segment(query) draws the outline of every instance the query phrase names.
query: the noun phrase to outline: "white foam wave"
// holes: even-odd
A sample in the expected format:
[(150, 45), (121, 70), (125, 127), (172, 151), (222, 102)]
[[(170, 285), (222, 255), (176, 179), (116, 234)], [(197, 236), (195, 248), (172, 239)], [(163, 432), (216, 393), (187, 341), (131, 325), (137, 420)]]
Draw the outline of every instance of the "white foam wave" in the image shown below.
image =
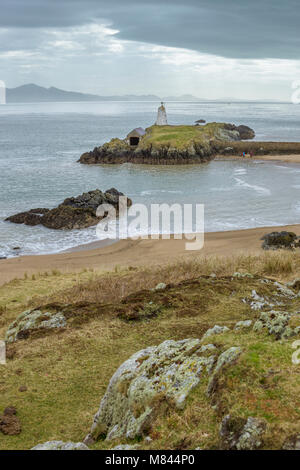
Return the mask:
[(255, 185), (250, 184), (239, 178), (235, 178), (237, 177), (234, 178), (237, 183), (238, 186), (241, 187), (254, 190), (261, 194), (267, 195), (271, 195), (271, 191), (267, 188), (261, 186)]

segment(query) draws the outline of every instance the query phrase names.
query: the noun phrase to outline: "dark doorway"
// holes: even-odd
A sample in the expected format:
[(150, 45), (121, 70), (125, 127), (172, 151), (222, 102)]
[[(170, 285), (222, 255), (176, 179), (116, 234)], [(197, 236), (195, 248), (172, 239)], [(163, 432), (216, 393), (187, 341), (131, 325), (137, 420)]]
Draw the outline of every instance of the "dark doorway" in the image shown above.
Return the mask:
[(139, 137), (130, 137), (130, 145), (133, 146), (137, 146), (139, 143)]

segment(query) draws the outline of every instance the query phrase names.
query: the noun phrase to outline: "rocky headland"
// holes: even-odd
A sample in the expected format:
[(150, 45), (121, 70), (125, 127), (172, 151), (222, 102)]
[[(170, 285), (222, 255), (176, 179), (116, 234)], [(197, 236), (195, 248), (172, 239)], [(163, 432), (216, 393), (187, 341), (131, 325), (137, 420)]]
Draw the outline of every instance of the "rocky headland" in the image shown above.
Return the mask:
[(176, 164), (199, 163), (208, 161), (211, 159), (224, 148), (229, 146), (230, 141), (237, 142), (246, 139), (253, 139), (256, 133), (246, 125), (236, 126), (232, 124), (222, 123), (209, 123), (203, 126), (187, 126), (183, 125), (177, 126), (172, 126), (168, 125), (162, 126), (155, 125), (147, 128), (145, 134), (139, 140), (138, 145), (132, 146), (127, 138), (122, 140), (115, 138), (99, 147), (95, 147), (93, 151), (87, 152), (80, 157), (79, 162), (83, 164), (109, 164), (131, 162), (131, 163), (158, 164)]
[[(119, 201), (119, 197), (125, 195), (114, 188), (112, 188), (104, 192), (98, 189), (84, 193), (76, 197), (67, 198), (55, 208), (51, 209), (43, 208), (38, 208), (16, 214), (5, 219), (6, 221), (18, 224), (23, 224), (31, 226), (35, 226), (40, 224), (50, 229), (58, 229), (65, 230), (86, 228), (97, 224), (103, 217), (97, 216), (97, 208), (102, 204), (110, 204), (116, 209), (116, 215), (118, 215), (120, 210)], [(130, 206), (133, 202), (127, 197), (127, 205)]]

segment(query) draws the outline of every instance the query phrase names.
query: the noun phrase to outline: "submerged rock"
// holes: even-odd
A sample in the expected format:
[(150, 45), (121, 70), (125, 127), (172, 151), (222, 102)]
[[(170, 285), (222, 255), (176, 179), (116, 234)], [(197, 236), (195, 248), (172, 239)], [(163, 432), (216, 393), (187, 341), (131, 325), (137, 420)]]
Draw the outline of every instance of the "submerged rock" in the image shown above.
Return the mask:
[(20, 339), (24, 339), (28, 338), (31, 332), (44, 329), (53, 329), (62, 328), (66, 326), (67, 322), (65, 316), (60, 312), (53, 313), (49, 312), (42, 312), (38, 310), (28, 310), (21, 313), (14, 322), (10, 324), (6, 333), (5, 340), (8, 343), (14, 342)]
[(38, 444), (30, 450), (45, 451), (43, 450), (48, 451), (60, 450), (64, 451), (69, 450), (89, 450), (89, 449), (84, 443), (80, 442), (76, 443), (72, 442), (54, 441), (49, 441), (42, 444)]
[[(111, 188), (104, 193), (98, 189), (93, 191), (90, 191), (79, 196), (65, 199), (59, 206), (53, 209), (34, 209), (8, 217), (6, 220), (13, 223), (22, 224), (33, 226), (40, 224), (51, 229), (61, 229), (65, 230), (86, 228), (97, 224), (103, 217), (97, 216), (97, 208), (103, 204), (110, 204), (115, 208), (117, 217), (120, 210), (119, 197), (125, 195), (114, 188)], [(131, 200), (127, 198), (127, 206), (133, 204)]]
[(211, 366), (212, 361), (211, 357), (200, 356), (201, 342), (197, 339), (187, 339), (180, 341), (166, 341), (158, 346), (147, 348), (138, 352), (120, 366), (113, 376), (106, 391), (94, 420), (89, 437), (96, 439), (101, 435), (107, 439), (122, 438), (134, 438), (145, 433), (150, 429), (153, 419), (170, 405), (180, 409), (184, 407), (187, 396), (198, 383), (206, 368)]
[(259, 449), (263, 444), (262, 437), (266, 430), (266, 422), (261, 419), (250, 417), (248, 419), (240, 418), (234, 418), (228, 415), (223, 418), (220, 429), (220, 434), (221, 448), (228, 450), (252, 450)]

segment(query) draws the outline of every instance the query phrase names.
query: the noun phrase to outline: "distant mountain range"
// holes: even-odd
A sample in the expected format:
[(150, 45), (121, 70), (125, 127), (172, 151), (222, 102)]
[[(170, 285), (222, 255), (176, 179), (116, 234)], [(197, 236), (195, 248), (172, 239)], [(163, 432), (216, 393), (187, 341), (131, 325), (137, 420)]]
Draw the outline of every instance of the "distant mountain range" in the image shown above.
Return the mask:
[(196, 102), (207, 101), (222, 102), (228, 104), (236, 102), (252, 102), (277, 103), (282, 101), (276, 100), (243, 100), (235, 98), (209, 99), (199, 98), (190, 94), (187, 94), (179, 96), (172, 96), (160, 97), (156, 95), (124, 95), (102, 96), (98, 95), (67, 91), (54, 87), (45, 88), (34, 84), (27, 84), (14, 88), (6, 88), (6, 99), (7, 103), (23, 103), (46, 102), (87, 102), (110, 101), (153, 101), (157, 102), (162, 101), (168, 102), (175, 101), (192, 101)]
[(54, 87), (47, 88), (39, 86), (35, 84), (28, 84), (14, 88), (6, 88), (6, 99), (7, 103), (19, 103), (42, 102), (69, 102), (114, 101), (162, 101), (160, 100), (169, 101), (199, 101), (199, 98), (192, 95), (184, 95), (177, 97), (173, 97), (171, 96), (162, 98), (155, 95), (138, 95), (106, 96), (102, 96), (62, 90)]

